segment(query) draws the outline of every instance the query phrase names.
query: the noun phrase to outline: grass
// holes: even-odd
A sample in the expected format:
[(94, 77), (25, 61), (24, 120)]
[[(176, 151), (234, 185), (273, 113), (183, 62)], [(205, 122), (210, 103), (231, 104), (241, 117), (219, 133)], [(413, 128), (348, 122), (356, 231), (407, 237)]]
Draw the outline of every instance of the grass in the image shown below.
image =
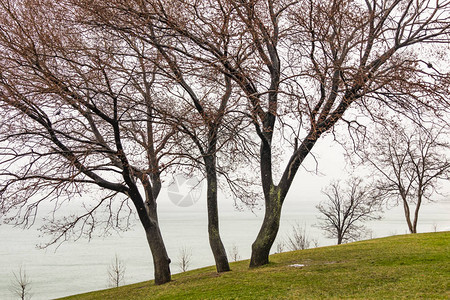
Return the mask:
[[(325, 299), (450, 299), (450, 232), (431, 233), (396, 236), (341, 245), (289, 252), (271, 255), (269, 265), (253, 269), (248, 269), (248, 261), (242, 261), (230, 264), (233, 271), (221, 274), (216, 273), (214, 267), (208, 267), (174, 275), (172, 282), (156, 287), (151, 281), (134, 284), (116, 288), (72, 296), (63, 299)], [(305, 267), (292, 267), (291, 264), (303, 264)]]

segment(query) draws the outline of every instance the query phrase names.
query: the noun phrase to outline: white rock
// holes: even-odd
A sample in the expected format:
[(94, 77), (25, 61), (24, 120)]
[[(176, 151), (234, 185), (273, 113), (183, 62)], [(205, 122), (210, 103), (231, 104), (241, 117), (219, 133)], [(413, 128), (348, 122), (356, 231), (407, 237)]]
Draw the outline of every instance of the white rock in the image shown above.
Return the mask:
[(301, 268), (305, 266), (304, 264), (293, 264), (288, 266), (292, 267)]

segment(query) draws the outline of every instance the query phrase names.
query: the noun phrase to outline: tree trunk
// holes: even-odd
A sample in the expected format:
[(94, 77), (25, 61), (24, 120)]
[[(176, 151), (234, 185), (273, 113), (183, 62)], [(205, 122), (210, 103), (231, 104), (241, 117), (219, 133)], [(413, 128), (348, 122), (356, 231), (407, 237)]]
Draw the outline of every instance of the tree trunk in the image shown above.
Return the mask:
[[(252, 253), (250, 263), (250, 267), (257, 267), (268, 263), (270, 250), (274, 242), (278, 232), (281, 215), (282, 206), (297, 171), (299, 167), (314, 145), (320, 135), (314, 132), (308, 135), (305, 140), (295, 152), (292, 156), (285, 170), (278, 186), (274, 186), (272, 178), (272, 158), (271, 147), (269, 142), (262, 141), (261, 148), (260, 164), (261, 170), (261, 177), (265, 201), (265, 214), (261, 228), (256, 239), (252, 245)], [(272, 140), (268, 137), (267, 141)]]
[(156, 286), (171, 281), (170, 265), (171, 261), (167, 253), (159, 225), (157, 213), (156, 196), (151, 193), (151, 189), (144, 185), (147, 197), (147, 201), (144, 203), (137, 189), (135, 188), (130, 191), (130, 196), (135, 204), (140, 221), (144, 228), (153, 259), (154, 269), (154, 279)]
[(147, 198), (147, 211), (149, 222), (149, 226), (144, 226), (146, 232), (147, 240), (149, 244), (153, 258), (155, 283), (157, 285), (163, 284), (171, 281), (171, 277), (170, 266), (171, 261), (168, 255), (159, 226), (157, 211), (156, 197), (159, 192), (160, 185), (154, 184), (153, 187), (157, 187), (157, 190), (150, 190), (155, 193), (150, 197), (152, 198)]
[(252, 245), (252, 253), (250, 263), (250, 267), (255, 267), (263, 265), (269, 262), (268, 256), (269, 257), (270, 250), (274, 242), (278, 232), (281, 215), (282, 201), (280, 192), (279, 188), (272, 185), (271, 190), (269, 194), (269, 199), (266, 199), (265, 204), (265, 214), (263, 222), (260, 230), (256, 239)]
[(338, 239), (337, 243), (338, 245), (342, 244), (343, 236), (341, 233), (338, 233)]
[(405, 216), (410, 233), (416, 233), (415, 230), (415, 229), (411, 221), (410, 210), (408, 203), (406, 198), (402, 196), (404, 210)]
[(166, 283), (171, 281), (170, 264), (171, 261), (168, 256), (159, 227), (160, 226), (152, 226), (145, 229), (148, 243), (150, 247), (153, 259), (154, 269), (155, 284), (158, 285)]
[[(417, 227), (419, 215), (419, 211), (421, 206), (422, 198), (422, 193), (420, 192), (419, 191), (418, 198), (415, 210), (413, 224), (413, 228), (412, 226), (413, 232), (411, 233), (417, 233)], [(420, 186), (419, 188), (421, 191), (422, 187), (422, 186)]]
[(215, 159), (214, 154), (210, 156), (205, 156), (204, 160), (205, 162), (207, 174), (207, 200), (208, 222), (208, 230), (210, 246), (214, 257), (216, 266), (217, 272), (225, 272), (230, 271), (229, 265), (226, 252), (220, 236), (219, 227), (218, 207), (217, 198), (217, 175), (215, 163)]

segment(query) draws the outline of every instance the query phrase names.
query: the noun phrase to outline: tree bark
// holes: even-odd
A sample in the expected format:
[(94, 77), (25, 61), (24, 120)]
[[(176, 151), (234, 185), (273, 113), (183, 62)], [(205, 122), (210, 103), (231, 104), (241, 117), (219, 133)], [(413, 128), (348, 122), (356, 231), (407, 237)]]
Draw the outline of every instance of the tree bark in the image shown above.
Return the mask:
[(403, 204), (405, 217), (407, 222), (408, 228), (410, 232), (411, 233), (415, 233), (415, 231), (411, 221), (410, 210), (409, 206), (405, 197), (401, 196), (403, 197)]
[(313, 132), (308, 135), (300, 146), (295, 150), (286, 167), (278, 186), (273, 185), (272, 172), (272, 152), (270, 144), (271, 136), (270, 132), (266, 134), (267, 139), (262, 141), (260, 153), (261, 153), (260, 165), (261, 169), (261, 177), (265, 201), (265, 214), (261, 228), (256, 239), (252, 245), (252, 253), (250, 263), (250, 267), (254, 267), (261, 266), (269, 262), (269, 254), (278, 232), (281, 215), (282, 206), (298, 169), (303, 161), (309, 153), (320, 136), (321, 133)]
[(146, 202), (144, 203), (137, 189), (131, 189), (129, 194), (135, 205), (142, 225), (143, 225), (148, 243), (152, 254), (154, 269), (154, 281), (157, 286), (171, 281), (170, 265), (171, 261), (168, 255), (159, 226), (157, 211), (156, 198), (148, 184), (148, 181), (144, 186), (147, 198)]
[(269, 263), (269, 254), (278, 232), (281, 215), (282, 203), (280, 189), (272, 184), (269, 198), (265, 202), (265, 216), (260, 230), (256, 239), (252, 245), (252, 253), (250, 263), (251, 268), (263, 265)]
[(168, 256), (159, 227), (160, 226), (151, 226), (145, 229), (146, 233), (147, 240), (151, 250), (153, 260), (154, 268), (154, 281), (156, 285), (164, 284), (171, 281), (170, 264), (171, 261)]
[(142, 222), (146, 233), (146, 237), (152, 254), (154, 269), (154, 281), (156, 285), (164, 284), (171, 281), (171, 276), (170, 265), (171, 261), (168, 255), (160, 229), (157, 214), (156, 196), (154, 199), (153, 197), (146, 201), (147, 209), (146, 208), (148, 223)]
[(218, 209), (217, 196), (217, 174), (215, 162), (215, 154), (211, 154), (213, 155), (205, 156), (204, 158), (207, 174), (207, 200), (208, 222), (208, 227), (209, 241), (210, 245), (215, 261), (217, 272), (225, 272), (230, 271), (229, 263), (227, 257), (225, 249), (220, 236), (219, 225)]
[(343, 237), (344, 235), (341, 230), (338, 229), (337, 242), (338, 245), (342, 244)]
[(149, 205), (149, 202), (147, 202), (147, 216), (148, 222), (143, 223), (146, 234), (147, 239), (152, 255), (154, 267), (154, 280), (156, 285), (164, 284), (171, 281), (171, 277), (170, 266), (171, 261), (167, 253), (161, 232), (159, 226), (156, 207), (156, 203), (153, 203), (153, 205)]
[(419, 211), (421, 206), (422, 200), (422, 191), (421, 193), (422, 188), (422, 184), (420, 184), (419, 189), (418, 199), (417, 202), (414, 214), (413, 227), (412, 226), (413, 231), (410, 233), (417, 233), (417, 227), (419, 215)]

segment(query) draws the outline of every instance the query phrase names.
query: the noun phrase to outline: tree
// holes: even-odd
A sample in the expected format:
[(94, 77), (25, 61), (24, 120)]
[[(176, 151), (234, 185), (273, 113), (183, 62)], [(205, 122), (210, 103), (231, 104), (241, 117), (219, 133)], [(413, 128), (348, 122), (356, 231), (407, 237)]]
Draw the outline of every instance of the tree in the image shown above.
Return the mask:
[[(306, 232), (306, 228), (304, 225), (303, 227), (297, 223), (297, 224), (293, 225), (291, 233), (287, 238), (286, 244), (288, 248), (292, 251), (308, 249), (310, 245), (311, 241)], [(281, 251), (278, 252), (282, 252), (282, 249), (276, 249)]]
[(31, 280), (28, 277), (25, 270), (21, 267), (20, 268), (18, 274), (17, 274), (13, 272), (14, 277), (14, 281), (12, 283), (11, 291), (22, 300), (29, 299), (31, 298), (30, 291)]
[(360, 155), (363, 163), (372, 167), (378, 177), (376, 185), (380, 193), (380, 198), (388, 202), (403, 206), (405, 217), (410, 233), (417, 233), (417, 228), (420, 209), (425, 200), (432, 201), (439, 192), (440, 182), (447, 182), (450, 178), (450, 162), (448, 155), (450, 145), (446, 139), (448, 135), (448, 126), (440, 127), (433, 125), (426, 129), (426, 123), (419, 125), (408, 121), (406, 124), (396, 123), (380, 125), (374, 128), (378, 133), (377, 138), (370, 140)]
[[(144, 229), (152, 253), (156, 285), (170, 281), (170, 263), (159, 226), (156, 201), (161, 189), (161, 174), (177, 162), (177, 144), (174, 139), (177, 133), (173, 126), (165, 124), (157, 109), (159, 105), (166, 105), (188, 111), (188, 107), (166, 101), (161, 104), (156, 87), (160, 82), (154, 67), (135, 54), (126, 43), (109, 33), (94, 31), (78, 22), (65, 4), (31, 0), (25, 3), (2, 0), (0, 6), (0, 106), (2, 117), (0, 136), (1, 157), (0, 166), (0, 201), (1, 213), (10, 215), (9, 222), (29, 226), (33, 224), (42, 202), (54, 203), (54, 212), (41, 229), (55, 236), (49, 244), (86, 235), (90, 238), (101, 223), (106, 230), (127, 228), (134, 208)], [(82, 202), (74, 215), (60, 217), (56, 212), (63, 204)], [(90, 193), (95, 195), (84, 201), (81, 197)], [(102, 215), (95, 213), (102, 209), (107, 213)], [(146, 55), (157, 55), (153, 52), (145, 51)]]
[[(231, 78), (240, 88), (241, 94), (248, 99), (249, 114), (260, 142), (259, 162), (265, 207), (265, 216), (260, 230), (252, 246), (251, 268), (268, 263), (268, 255), (278, 232), (282, 206), (298, 170), (321, 136), (332, 130), (338, 122), (358, 127), (357, 111), (369, 117), (382, 107), (406, 114), (429, 110), (435, 111), (437, 119), (440, 109), (448, 110), (448, 73), (437, 62), (448, 51), (439, 45), (448, 43), (449, 21), (445, 16), (450, 6), (448, 2), (437, 4), (419, 1), (385, 0), (360, 2), (339, 0), (326, 2), (310, 0), (294, 1), (219, 1), (208, 0), (191, 2), (181, 1), (139, 1), (139, 5), (133, 2), (123, 11), (132, 12), (138, 24), (152, 24), (188, 47), (171, 46), (178, 53), (198, 62), (202, 62)], [(290, 156), (284, 167), (276, 159), (282, 149)], [(225, 35), (231, 43), (223, 44), (223, 26), (230, 28)], [(230, 6), (231, 10), (223, 9)]]
[(124, 263), (116, 254), (108, 269), (108, 272), (109, 282), (112, 287), (119, 287), (124, 281), (125, 270), (126, 270)]
[(186, 272), (188, 270), (191, 263), (192, 255), (192, 250), (185, 247), (182, 247), (179, 252), (179, 255), (178, 260), (179, 266), (182, 272)]
[(380, 201), (370, 187), (364, 186), (361, 178), (351, 178), (345, 182), (344, 189), (339, 181), (332, 183), (323, 193), (327, 196), (328, 200), (316, 206), (321, 214), (320, 223), (316, 226), (325, 231), (328, 238), (337, 238), (337, 245), (350, 240), (358, 240), (365, 234), (366, 230), (365, 226), (360, 224), (362, 222), (382, 218), (377, 214), (380, 210)]
[[(218, 191), (217, 152), (223, 145), (220, 144), (220, 131), (225, 114), (228, 109), (228, 104), (231, 94), (231, 80), (225, 77), (223, 92), (220, 87), (215, 86), (216, 93), (212, 93), (215, 98), (212, 102), (207, 100), (211, 95), (212, 85), (208, 85), (207, 92), (201, 97), (198, 96), (199, 88), (196, 88), (194, 83), (190, 84), (185, 78), (183, 70), (176, 61), (173, 55), (171, 55), (163, 47), (154, 35), (151, 36), (152, 41), (165, 60), (172, 73), (171, 78), (181, 86), (191, 100), (198, 114), (195, 123), (188, 121), (190, 116), (184, 116), (182, 120), (178, 119), (177, 122), (180, 131), (185, 133), (197, 147), (203, 160), (203, 166), (206, 174), (207, 186), (208, 231), (210, 246), (214, 256), (217, 272), (224, 272), (230, 271), (228, 260), (224, 246), (220, 236), (219, 225), (218, 204), (217, 197)], [(192, 75), (189, 77), (197, 77), (191, 82), (196, 82), (196, 79), (201, 79), (204, 83), (212, 81), (203, 74), (198, 77)], [(199, 128), (200, 124), (205, 127), (206, 134), (202, 134)], [(207, 72), (207, 70), (200, 69), (198, 72)], [(186, 268), (182, 265), (183, 273)]]
[(233, 244), (232, 248), (230, 249), (230, 253), (231, 259), (235, 262), (239, 260), (240, 259), (239, 250), (237, 246), (238, 245)]

